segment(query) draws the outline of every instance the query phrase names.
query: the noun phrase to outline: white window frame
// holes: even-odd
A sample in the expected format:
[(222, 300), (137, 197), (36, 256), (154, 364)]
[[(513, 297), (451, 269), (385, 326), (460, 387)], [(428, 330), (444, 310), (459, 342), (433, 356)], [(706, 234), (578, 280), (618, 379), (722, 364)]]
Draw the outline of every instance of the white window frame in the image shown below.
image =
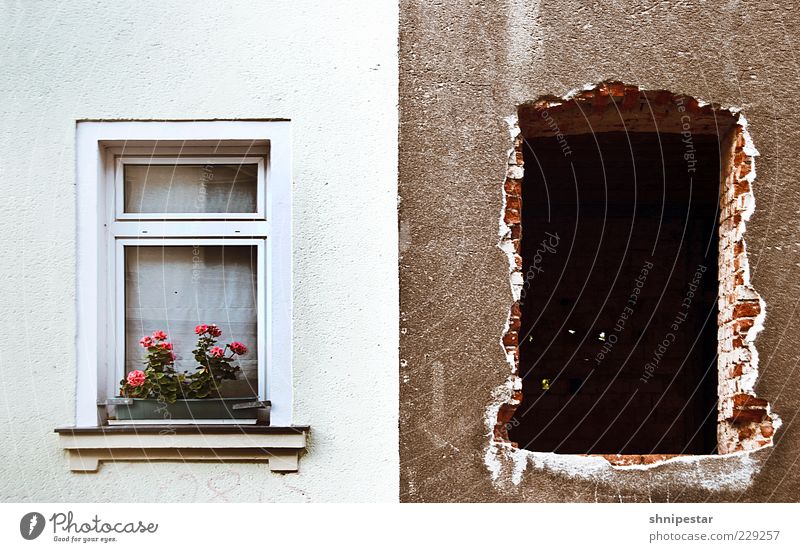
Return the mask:
[[(265, 219), (266, 176), (265, 167), (265, 159), (260, 157), (139, 157), (119, 156), (116, 161), (115, 188), (115, 206), (116, 220), (208, 220), (221, 219), (225, 220), (248, 219)], [(206, 213), (202, 212), (194, 213), (125, 213), (124, 208), (124, 168), (125, 164), (140, 165), (173, 165), (244, 164), (254, 164), (258, 165), (256, 211), (248, 213)]]
[[(290, 122), (286, 120), (215, 121), (80, 121), (77, 125), (77, 253), (76, 352), (77, 368), (76, 427), (95, 427), (103, 422), (97, 405), (115, 394), (124, 369), (124, 294), (117, 282), (123, 277), (122, 248), (126, 245), (254, 245), (258, 246), (259, 378), (259, 398), (272, 402), (270, 424), (276, 426), (291, 426), (293, 405), (292, 360), (291, 191), (291, 146)], [(242, 217), (229, 214), (179, 214), (137, 214), (133, 217), (119, 217), (120, 171), (117, 143), (128, 141), (207, 141), (217, 144), (227, 141), (258, 140), (268, 144), (266, 162), (262, 161), (259, 179), (260, 212)], [(179, 161), (196, 164), (212, 159), (231, 164), (253, 155), (238, 158), (196, 158)], [(152, 157), (145, 162), (174, 162), (174, 158)], [(195, 224), (184, 218), (203, 219)]]

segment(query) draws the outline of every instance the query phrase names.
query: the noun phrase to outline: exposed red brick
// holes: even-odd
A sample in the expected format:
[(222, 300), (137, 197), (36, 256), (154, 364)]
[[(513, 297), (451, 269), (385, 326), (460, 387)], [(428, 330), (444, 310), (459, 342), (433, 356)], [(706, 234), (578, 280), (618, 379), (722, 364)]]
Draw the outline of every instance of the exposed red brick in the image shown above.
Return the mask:
[(560, 111), (565, 111), (574, 109), (577, 105), (575, 101), (573, 100), (568, 100), (570, 101), (565, 101), (560, 107)]
[(599, 114), (603, 113), (610, 102), (610, 98), (607, 93), (605, 94), (598, 94), (595, 98), (592, 103), (594, 113)]
[(624, 84), (619, 82), (613, 82), (606, 85), (611, 96), (616, 97), (624, 97), (626, 88)]
[(748, 317), (754, 317), (760, 314), (761, 308), (759, 302), (755, 301), (745, 301), (737, 303), (734, 307), (733, 312), (733, 318)]
[(769, 404), (766, 400), (747, 394), (740, 393), (735, 395), (732, 397), (733, 403), (735, 407), (742, 407), (765, 408)]
[(750, 438), (754, 436), (756, 432), (753, 426), (749, 425), (743, 427), (739, 429), (738, 434), (740, 440), (743, 441)]
[(506, 194), (517, 197), (521, 195), (521, 180), (508, 178), (505, 182), (504, 186)]
[(735, 424), (756, 423), (761, 423), (767, 415), (766, 409), (734, 409), (733, 414), (730, 420)]
[(655, 103), (658, 105), (667, 105), (673, 101), (673, 94), (667, 91), (657, 91), (655, 98)]
[(508, 347), (518, 346), (518, 333), (515, 331), (508, 331), (503, 337), (503, 344)]
[(613, 465), (619, 466), (640, 465), (645, 465), (663, 461), (676, 457), (683, 456), (678, 454), (657, 454), (635, 455), (604, 454), (606, 455), (582, 455), (585, 456), (597, 456), (605, 459)]
[(750, 182), (744, 179), (738, 179), (734, 181), (733, 191), (734, 193), (734, 197), (737, 197), (747, 193), (751, 192)]
[(506, 224), (511, 225), (517, 225), (521, 223), (521, 218), (519, 210), (510, 209), (506, 209), (504, 220)]
[(735, 333), (745, 334), (751, 329), (754, 324), (754, 319), (746, 318), (741, 318), (743, 319), (738, 319), (733, 322), (733, 329)]
[(640, 101), (640, 95), (638, 87), (629, 86), (625, 86), (625, 95), (622, 104), (622, 109), (630, 111), (634, 109), (638, 108)]
[(737, 178), (742, 179), (751, 172), (751, 164), (745, 160), (740, 164), (737, 168), (736, 174)]
[(511, 405), (506, 404), (501, 406), (498, 412), (498, 421), (504, 424), (512, 420), (515, 410)]

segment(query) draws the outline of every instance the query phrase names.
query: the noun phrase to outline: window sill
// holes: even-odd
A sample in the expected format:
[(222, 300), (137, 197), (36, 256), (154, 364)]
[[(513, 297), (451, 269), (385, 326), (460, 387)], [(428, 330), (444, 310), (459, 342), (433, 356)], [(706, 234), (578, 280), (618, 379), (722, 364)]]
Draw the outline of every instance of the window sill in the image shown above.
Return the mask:
[(98, 470), (100, 462), (117, 461), (241, 461), (268, 462), (270, 470), (274, 472), (298, 472), (299, 457), (305, 449), (309, 426), (297, 426), (283, 427), (260, 425), (163, 425), (141, 426), (116, 425), (84, 428), (74, 427), (56, 428), (62, 448), (69, 452), (69, 469), (74, 472), (94, 472)]

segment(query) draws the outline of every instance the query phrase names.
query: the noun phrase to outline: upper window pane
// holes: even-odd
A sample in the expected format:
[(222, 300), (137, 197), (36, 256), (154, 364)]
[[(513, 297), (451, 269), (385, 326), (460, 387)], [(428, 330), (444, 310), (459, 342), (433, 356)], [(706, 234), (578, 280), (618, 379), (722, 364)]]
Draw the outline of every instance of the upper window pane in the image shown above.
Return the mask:
[(124, 213), (191, 214), (207, 214), (212, 213), (227, 214), (258, 213), (258, 162), (223, 164), (198, 164), (172, 163), (168, 164), (138, 163), (123, 163), (124, 201)]

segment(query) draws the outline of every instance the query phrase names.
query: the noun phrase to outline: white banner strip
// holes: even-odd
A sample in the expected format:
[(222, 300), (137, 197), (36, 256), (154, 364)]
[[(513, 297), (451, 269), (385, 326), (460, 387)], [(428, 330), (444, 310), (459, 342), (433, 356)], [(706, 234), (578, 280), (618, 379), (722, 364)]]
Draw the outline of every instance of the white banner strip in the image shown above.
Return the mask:
[(290, 549), (395, 549), (405, 545), (430, 550), (457, 550), (573, 550), (582, 545), (592, 550), (680, 550), (686, 547), (699, 550), (800, 550), (798, 523), (800, 508), (797, 504), (479, 504), (164, 504), (2, 504), (1, 550), (82, 549), (87, 547), (118, 551), (166, 550), (169, 545), (184, 552), (215, 549), (234, 551)]

